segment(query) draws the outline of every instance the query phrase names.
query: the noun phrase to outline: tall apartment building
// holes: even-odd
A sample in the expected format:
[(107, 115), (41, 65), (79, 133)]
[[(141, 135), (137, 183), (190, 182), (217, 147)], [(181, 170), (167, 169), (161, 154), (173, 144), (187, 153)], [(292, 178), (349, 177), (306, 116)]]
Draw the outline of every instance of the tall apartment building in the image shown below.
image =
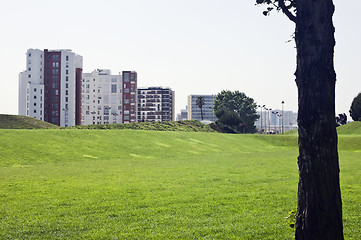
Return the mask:
[(81, 81), (83, 60), (81, 56), (74, 53), (70, 50), (49, 50), (29, 49), (26, 54), (26, 70), (20, 73), (19, 78), (19, 115), (23, 115), (32, 117), (61, 126), (70, 126), (79, 125), (81, 121)]
[(150, 87), (146, 88), (138, 88), (138, 122), (161, 121), (174, 121), (175, 117), (175, 93), (170, 88), (154, 87)]
[(205, 103), (202, 108), (203, 116), (203, 120), (208, 121), (214, 122), (217, 118), (215, 117), (213, 109), (214, 101), (217, 95), (189, 95), (188, 97), (187, 106), (187, 110), (188, 120), (202, 120), (200, 108), (196, 105), (196, 99), (200, 96), (204, 98)]
[(123, 96), (123, 115), (122, 117), (123, 123), (136, 122), (137, 122), (137, 73), (134, 71), (123, 71), (122, 74), (123, 86), (122, 84)]
[(96, 124), (123, 123), (136, 122), (137, 107), (136, 103), (137, 95), (137, 76), (136, 72), (127, 71), (123, 71), (122, 74), (116, 75), (111, 75), (111, 71), (107, 69), (98, 69), (90, 73), (84, 73), (82, 83), (82, 125)]

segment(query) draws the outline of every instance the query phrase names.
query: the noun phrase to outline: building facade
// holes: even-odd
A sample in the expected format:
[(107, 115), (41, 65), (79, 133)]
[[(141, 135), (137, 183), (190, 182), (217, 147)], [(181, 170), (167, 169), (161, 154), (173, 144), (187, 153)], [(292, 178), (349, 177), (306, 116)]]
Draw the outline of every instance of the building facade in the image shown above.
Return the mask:
[(205, 103), (202, 108), (203, 116), (203, 120), (213, 122), (217, 119), (214, 114), (213, 108), (216, 95), (189, 95), (188, 97), (187, 104), (187, 116), (188, 120), (198, 120), (202, 121), (201, 110), (196, 104), (196, 100), (199, 96), (203, 96), (204, 100)]
[(110, 70), (106, 69), (98, 69), (90, 73), (84, 73), (82, 83), (82, 118), (81, 125), (117, 123), (127, 123), (136, 121), (137, 106), (136, 103), (137, 76), (136, 72), (124, 71), (120, 74), (116, 75), (112, 75)]
[(271, 110), (269, 111), (265, 110), (261, 111), (257, 111), (257, 113), (260, 117), (255, 123), (255, 125), (259, 132), (268, 133), (279, 133), (283, 131), (287, 131), (292, 130), (297, 128), (297, 112), (289, 111), (284, 110), (282, 115), (282, 110), (276, 109), (275, 110)]
[(142, 88), (138, 89), (138, 122), (161, 121), (174, 121), (175, 117), (175, 93), (170, 88), (154, 87), (150, 87), (146, 88)]
[(137, 113), (138, 115), (137, 108), (137, 73), (134, 71), (123, 71), (122, 73), (123, 85), (122, 83), (123, 99), (123, 112), (122, 117), (123, 123), (137, 122)]
[(20, 73), (19, 78), (19, 115), (30, 116), (60, 126), (69, 126), (80, 125), (81, 121), (81, 80), (83, 64), (82, 56), (76, 54), (69, 50), (49, 50), (29, 49), (26, 54), (26, 70)]
[(181, 109), (180, 113), (178, 114), (177, 115), (177, 119), (175, 120), (179, 121), (188, 120), (187, 113), (187, 109)]

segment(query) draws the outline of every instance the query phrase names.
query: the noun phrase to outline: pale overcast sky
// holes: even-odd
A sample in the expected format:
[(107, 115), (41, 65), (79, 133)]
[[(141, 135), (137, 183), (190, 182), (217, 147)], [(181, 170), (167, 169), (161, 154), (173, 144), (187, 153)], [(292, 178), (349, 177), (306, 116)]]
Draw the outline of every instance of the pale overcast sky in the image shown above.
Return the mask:
[[(25, 69), (26, 52), (28, 48), (49, 49), (71, 49), (76, 53), (82, 55), (84, 60), (83, 71), (90, 72), (98, 68), (110, 69), (114, 75), (124, 70), (133, 70), (138, 72), (138, 87), (159, 86), (171, 87), (176, 93), (176, 114), (187, 105), (187, 96), (191, 94), (216, 94), (224, 89), (243, 91), (258, 103), (274, 109), (281, 108), (281, 100), (285, 101), (284, 109), (297, 111), (297, 90), (294, 79), (296, 53), (293, 42), (287, 43), (294, 31), (294, 25), (281, 13), (274, 13), (267, 18), (262, 15), (263, 7), (254, 6), (255, 0), (66, 0), (60, 1), (48, 0), (0, 0), (0, 42), (2, 47), (0, 61), (0, 114), (18, 114), (18, 74)], [(361, 90), (361, 27), (360, 0), (335, 0), (336, 11), (334, 17), (336, 32), (335, 67), (337, 75), (336, 106), (336, 113), (348, 112), (352, 100)]]

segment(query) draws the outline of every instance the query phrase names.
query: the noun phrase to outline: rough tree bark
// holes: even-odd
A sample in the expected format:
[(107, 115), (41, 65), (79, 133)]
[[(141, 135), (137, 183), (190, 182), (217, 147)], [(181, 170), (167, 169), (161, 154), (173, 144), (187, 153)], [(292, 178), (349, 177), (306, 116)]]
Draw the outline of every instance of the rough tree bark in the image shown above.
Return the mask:
[(295, 36), (297, 51), (297, 60), (296, 81), (298, 88), (298, 99), (299, 155), (298, 159), (299, 173), (298, 198), (298, 208), (296, 218), (296, 229), (295, 236), (297, 240), (343, 239), (342, 212), (341, 194), (339, 180), (339, 169), (337, 145), (337, 136), (335, 119), (335, 89), (336, 75), (333, 62), (335, 41), (334, 36), (334, 29), (332, 18), (334, 11), (334, 6), (332, 0), (297, 0), (297, 6), (296, 29)]
[(332, 18), (334, 11), (333, 0), (256, 0), (256, 4), (266, 4), (270, 6), (263, 12), (265, 16), (275, 8), (282, 11), (288, 18), (296, 24), (295, 38), (297, 51), (297, 60), (296, 81), (298, 89), (298, 99), (299, 155), (298, 159), (299, 173), (298, 198), (298, 208), (296, 216), (296, 224), (295, 239), (300, 240), (340, 240), (344, 239), (343, 235), (342, 214), (342, 207), (339, 177), (339, 169), (337, 145), (337, 136), (335, 118), (335, 91), (336, 75), (333, 62), (335, 41), (334, 36), (334, 28)]

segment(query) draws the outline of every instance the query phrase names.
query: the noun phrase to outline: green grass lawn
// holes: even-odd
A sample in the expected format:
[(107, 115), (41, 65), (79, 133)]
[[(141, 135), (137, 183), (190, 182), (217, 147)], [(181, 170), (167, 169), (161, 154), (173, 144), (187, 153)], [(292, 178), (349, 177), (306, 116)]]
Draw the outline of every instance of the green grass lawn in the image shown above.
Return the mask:
[[(0, 130), (0, 239), (293, 239), (293, 231), (284, 219), (291, 209), (296, 209), (298, 173), (297, 168), (297, 136), (236, 135), (212, 133), (140, 131), (128, 130), (105, 130), (47, 129), (43, 130)], [(341, 186), (342, 190), (345, 234), (346, 239), (361, 239), (361, 183), (359, 179), (361, 172), (361, 135), (342, 135), (340, 139)]]

